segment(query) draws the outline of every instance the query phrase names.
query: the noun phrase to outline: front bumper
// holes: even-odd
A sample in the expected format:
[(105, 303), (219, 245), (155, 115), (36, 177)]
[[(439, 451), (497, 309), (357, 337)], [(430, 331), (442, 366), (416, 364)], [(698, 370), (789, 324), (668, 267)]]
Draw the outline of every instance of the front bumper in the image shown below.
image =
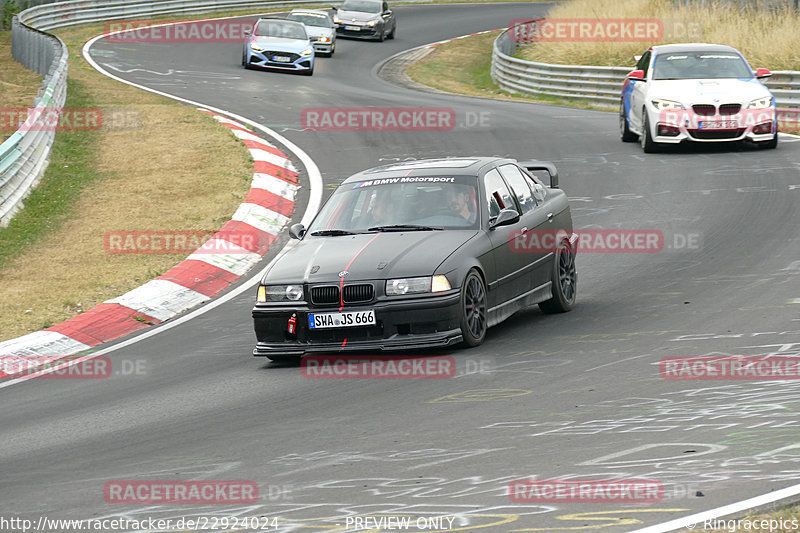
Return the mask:
[(328, 43), (312, 42), (315, 52), (320, 53), (330, 53), (333, 47), (333, 43)]
[[(701, 142), (706, 143), (746, 141), (757, 142), (772, 140), (777, 130), (777, 118), (774, 108), (757, 110), (746, 110), (736, 115), (697, 115), (688, 110), (663, 111), (659, 112), (654, 109), (648, 109), (649, 121), (652, 126), (651, 135), (654, 142), (669, 144), (677, 144), (683, 142)], [(709, 122), (734, 122), (736, 126), (722, 129), (711, 129), (702, 127)]]
[[(289, 52), (271, 51), (257, 52), (249, 48), (245, 53), (250, 66), (260, 68), (291, 71), (308, 71), (313, 69), (314, 55), (306, 56), (301, 56), (298, 54)], [(289, 57), (290, 61), (286, 62), (273, 60), (277, 56)]]
[[(383, 31), (383, 27), (379, 24), (373, 27), (364, 26), (355, 26), (341, 23), (335, 27), (337, 36), (340, 36), (350, 38), (375, 39), (379, 37)], [(346, 29), (349, 28), (357, 28), (359, 30), (351, 29)]]
[[(338, 311), (338, 307), (310, 307), (306, 304), (299, 305), (275, 304), (257, 304), (252, 313), (257, 341), (253, 354), (257, 356), (299, 356), (310, 353), (374, 350), (381, 351), (444, 347), (461, 342), (460, 317), (460, 291), (456, 289), (441, 294), (416, 296), (402, 299), (385, 298), (368, 304), (345, 306), (342, 311), (355, 311), (371, 309), (375, 311), (376, 325), (344, 328), (312, 329), (308, 327), (308, 313), (314, 313)], [(293, 335), (288, 332), (288, 323), (294, 313), (296, 317), (296, 331)]]

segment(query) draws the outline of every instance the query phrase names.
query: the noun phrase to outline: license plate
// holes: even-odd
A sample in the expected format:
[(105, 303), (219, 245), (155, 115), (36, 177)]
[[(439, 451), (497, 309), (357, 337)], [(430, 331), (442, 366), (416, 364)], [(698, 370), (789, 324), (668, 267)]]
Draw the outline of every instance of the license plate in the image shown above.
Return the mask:
[(699, 123), (699, 129), (711, 130), (712, 129), (734, 129), (738, 128), (738, 121), (706, 121)]
[(364, 311), (335, 312), (331, 313), (309, 313), (308, 317), (310, 329), (336, 328), (375, 325), (376, 323), (374, 310), (368, 310)]
[(273, 56), (272, 60), (275, 62), (282, 62), (287, 63), (291, 61), (291, 58), (286, 56)]
[(343, 28), (346, 30), (351, 31), (360, 31), (361, 29), (361, 27), (359, 26), (355, 26), (347, 25)]

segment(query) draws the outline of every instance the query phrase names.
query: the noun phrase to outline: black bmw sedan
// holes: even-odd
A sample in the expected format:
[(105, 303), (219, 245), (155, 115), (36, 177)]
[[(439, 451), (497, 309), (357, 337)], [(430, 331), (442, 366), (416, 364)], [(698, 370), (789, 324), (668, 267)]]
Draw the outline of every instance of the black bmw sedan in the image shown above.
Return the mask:
[[(307, 353), (358, 350), (393, 350), (440, 347), (461, 343), (474, 347), (483, 342), (488, 327), (497, 324), (520, 309), (536, 304), (547, 313), (570, 311), (576, 296), (575, 252), (577, 243), (566, 194), (558, 188), (558, 174), (552, 162), (522, 161), (489, 157), (405, 161), (370, 169), (351, 176), (340, 185), (307, 228), (298, 223), (289, 229), (295, 246), (287, 246), (260, 282), (253, 314), (257, 342), (254, 354), (277, 360), (292, 360)], [(550, 182), (547, 187), (534, 172), (547, 171)]]

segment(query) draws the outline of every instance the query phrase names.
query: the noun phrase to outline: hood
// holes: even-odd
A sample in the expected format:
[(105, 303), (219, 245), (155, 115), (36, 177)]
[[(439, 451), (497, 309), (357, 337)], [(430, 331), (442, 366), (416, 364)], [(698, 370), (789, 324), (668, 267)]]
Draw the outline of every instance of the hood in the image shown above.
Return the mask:
[(398, 278), (433, 275), (437, 267), (452, 253), (478, 232), (475, 230), (447, 230), (443, 231), (428, 231), (369, 233), (348, 236), (326, 237), (306, 237), (278, 259), (263, 279), (264, 283), (273, 284), (308, 282), (312, 283), (339, 282), (339, 273), (347, 269), (346, 281)]
[(649, 99), (658, 98), (670, 100), (676, 100), (688, 106), (698, 103), (739, 103), (746, 106), (750, 101), (772, 95), (768, 89), (756, 78), (750, 80), (736, 79), (699, 79), (677, 80), (652, 80), (653, 84), (648, 95)]
[(310, 43), (308, 40), (286, 38), (280, 37), (256, 36), (250, 42), (250, 44), (255, 44), (263, 48), (268, 48), (274, 51), (283, 51), (299, 53), (309, 47)]
[(340, 9), (336, 14), (342, 24), (345, 24), (353, 22), (358, 22), (363, 23), (371, 20), (375, 20), (381, 18), (380, 13), (370, 13), (354, 11), (346, 11)]
[(325, 36), (332, 37), (334, 32), (334, 28), (328, 28), (316, 26), (306, 26), (307, 34), (311, 37), (321, 37)]

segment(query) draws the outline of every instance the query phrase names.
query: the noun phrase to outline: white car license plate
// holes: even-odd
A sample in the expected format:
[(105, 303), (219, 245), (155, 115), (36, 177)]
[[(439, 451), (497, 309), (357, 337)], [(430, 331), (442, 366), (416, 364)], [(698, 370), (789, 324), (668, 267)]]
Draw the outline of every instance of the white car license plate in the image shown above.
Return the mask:
[(358, 26), (346, 25), (344, 28), (345, 30), (350, 31), (360, 31), (362, 27)]
[(366, 310), (364, 311), (334, 312), (332, 313), (309, 313), (308, 317), (309, 321), (309, 327), (312, 329), (317, 329), (347, 327), (376, 325), (374, 310)]
[(737, 121), (706, 121), (699, 123), (699, 129), (709, 130), (714, 129), (735, 129), (739, 127)]
[(281, 62), (286, 63), (290, 62), (291, 58), (286, 56), (279, 56), (275, 55), (277, 56), (273, 56), (272, 60), (275, 62)]

